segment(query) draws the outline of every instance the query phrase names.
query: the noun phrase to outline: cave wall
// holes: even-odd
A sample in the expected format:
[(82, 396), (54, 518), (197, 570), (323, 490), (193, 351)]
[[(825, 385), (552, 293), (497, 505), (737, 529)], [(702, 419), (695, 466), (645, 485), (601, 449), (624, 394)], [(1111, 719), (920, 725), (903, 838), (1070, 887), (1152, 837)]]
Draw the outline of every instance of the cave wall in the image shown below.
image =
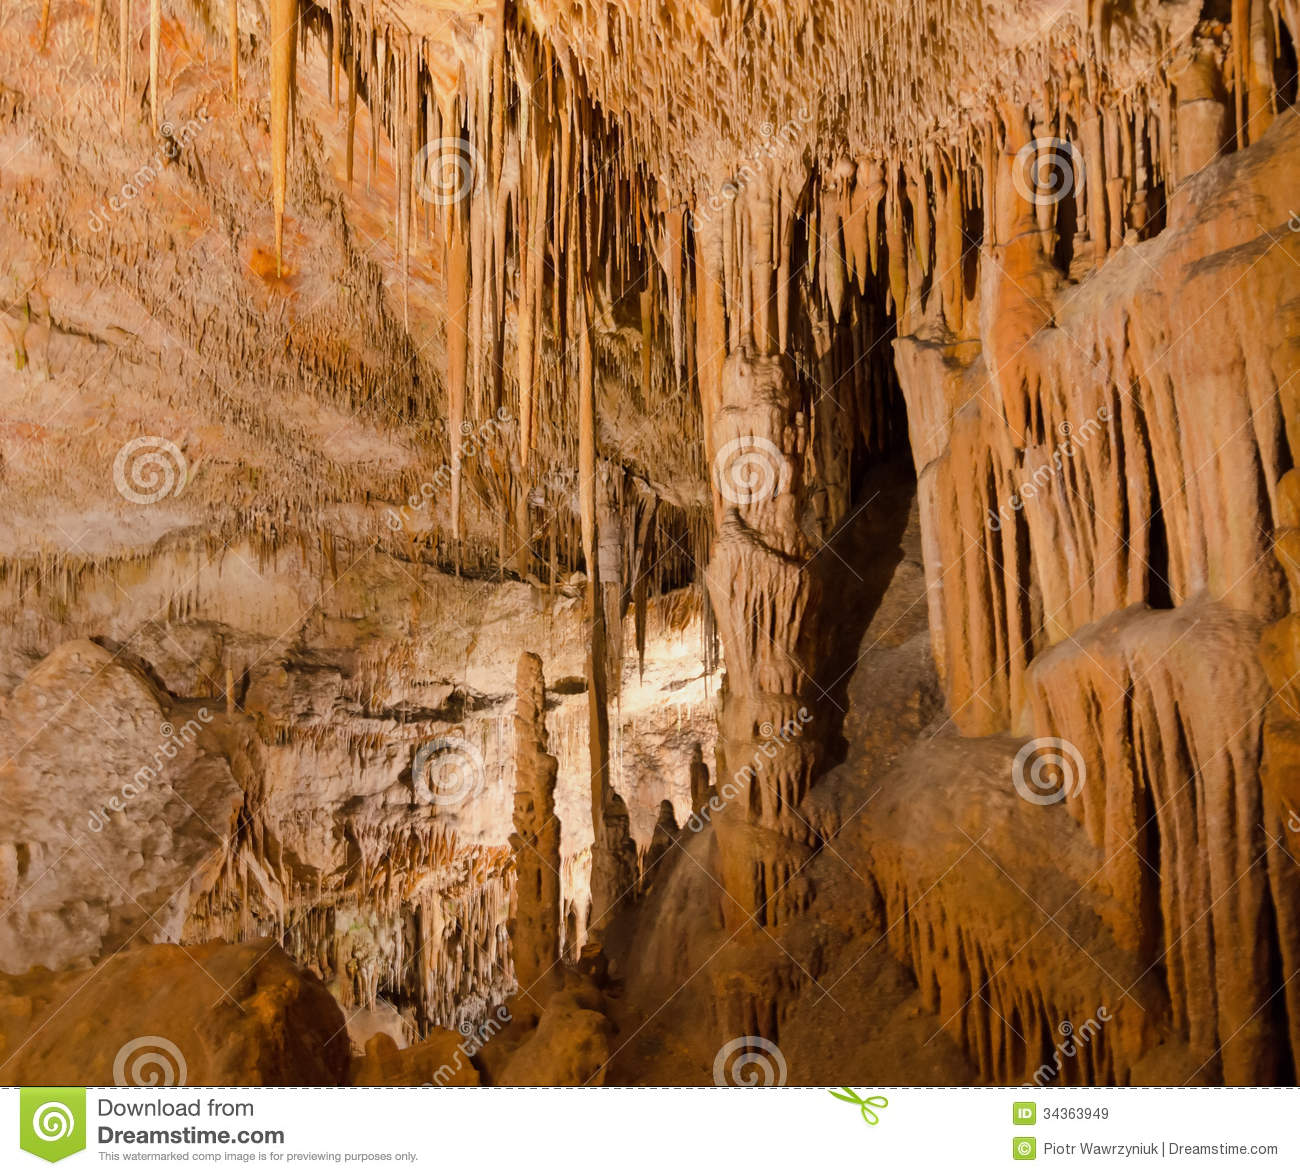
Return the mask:
[[(205, 9), (180, 5), (158, 23), (89, 6), (25, 7), (4, 39), (0, 134), (18, 162), (0, 175), (15, 418), (6, 424), (3, 475), (16, 509), (2, 521), (7, 765), (28, 810), (39, 810), (40, 781), (80, 774), (88, 804), (124, 765), (155, 753), (151, 729), (214, 713), (147, 802), (112, 817), (135, 900), (173, 882), (153, 870), (168, 855), (196, 871), (182, 898), (141, 918), (87, 867), (79, 898), (42, 879), (76, 837), (72, 824), (25, 811), (0, 856), (5, 894), (29, 896), (6, 933), (23, 963), (24, 936), (79, 965), (137, 933), (175, 938), (279, 936), (352, 1004), (398, 995), (430, 1023), (470, 1014), (509, 990), (511, 675), (520, 647), (539, 649), (553, 693), (564, 935), (575, 944), (623, 903), (668, 799), (685, 816), (699, 743), (727, 800), (712, 826), (736, 949), (713, 978), (721, 1008), (739, 988), (771, 1032), (777, 1005), (744, 977), (745, 951), (797, 925), (818, 899), (809, 868), (836, 830), (815, 793), (847, 740), (829, 701), (837, 643), (849, 644), (835, 536), (871, 503), (859, 489), (907, 437), (916, 469), (933, 655), (958, 741), (1062, 739), (1077, 757), (1053, 834), (1066, 840), (1103, 958), (1120, 968), (1134, 1005), (1084, 1076), (1128, 1079), (1167, 1028), (1213, 1076), (1239, 1082), (1295, 1077), (1295, 599), (1295, 237), (1286, 184), (1296, 171), (1294, 3), (961, 3), (936, 24), (925, 4), (690, 6), (656, 10), (530, 3), (424, 11), (399, 28), (369, 2), (321, 7), (281, 0), (239, 9), (228, 53), (197, 57), (191, 45), (226, 42), (228, 26)], [(1028, 907), (1008, 892), (1001, 927), (979, 908), (979, 886), (939, 881), (939, 840), (914, 845), (882, 819), (870, 869), (896, 952), (945, 1016), (987, 997), (954, 1031), (984, 1077), (1019, 1081), (1032, 1058), (999, 1039), (995, 1016), (1026, 1026), (1071, 1013), (1087, 987), (1049, 953), (1015, 948)], [(454, 816), (429, 813), (414, 752), (453, 737), (482, 759), (490, 795)], [(98, 728), (66, 705), (100, 673), (121, 684), (107, 769), (83, 770)], [(979, 776), (1013, 830), (1039, 806), (1017, 804), (1005, 741)], [(173, 463), (127, 495), (110, 475), (132, 437)], [(712, 688), (719, 641), (725, 670), (715, 728)], [(116, 136), (97, 135), (103, 108), (117, 112)]]
[(1116, 901), (1106, 917), (1117, 940), (1159, 976), (1170, 1022), (1226, 1081), (1274, 1082), (1293, 1072), (1298, 1009), (1288, 978), (1296, 968), (1293, 806), (1259, 782), (1265, 718), (1280, 705), (1258, 655), (1261, 631), (1292, 608), (1273, 540), (1285, 527), (1284, 480), (1291, 472), (1297, 351), (1293, 329), (1297, 287), (1288, 179), (1298, 165), (1295, 113), (1287, 112), (1247, 149), (1215, 158), (1172, 190), (1166, 229), (1149, 241), (1128, 241), (1080, 284), (1066, 286), (1033, 231), (980, 256), (978, 339), (944, 344), (919, 325), (896, 345), (919, 479), (932, 632), (954, 725), (970, 737), (1009, 730), (1029, 739), (1066, 741), (1071, 751), (1065, 803), (1105, 856), (1091, 882)]

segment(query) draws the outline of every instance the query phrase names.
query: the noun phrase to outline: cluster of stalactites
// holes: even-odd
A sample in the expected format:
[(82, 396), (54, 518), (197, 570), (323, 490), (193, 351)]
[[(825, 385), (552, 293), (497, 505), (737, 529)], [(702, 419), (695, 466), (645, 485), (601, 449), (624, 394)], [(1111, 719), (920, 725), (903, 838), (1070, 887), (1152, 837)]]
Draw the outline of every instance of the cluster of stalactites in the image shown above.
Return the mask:
[[(696, 183), (687, 220), (694, 240), (699, 373), (707, 430), (721, 359), (747, 341), (764, 353), (789, 352), (798, 344), (797, 310), (802, 302), (816, 330), (819, 311), (843, 322), (853, 297), (876, 286), (904, 334), (928, 321), (963, 337), (979, 252), (1037, 232), (1045, 254), (1078, 278), (1121, 247), (1159, 230), (1176, 187), (1222, 152), (1248, 145), (1264, 134), (1279, 106), (1271, 72), (1285, 25), (1293, 31), (1297, 10), (1244, 0), (1234, 8), (1232, 25), (1204, 21), (1122, 89), (1091, 57), (1050, 77), (1030, 102), (1005, 98), (965, 124), (959, 134), (887, 155), (843, 151), (819, 160), (825, 145), (786, 128), (768, 138), (754, 154)], [(661, 216), (668, 272), (680, 273), (687, 239), (675, 231), (677, 212)]]
[(320, 977), (335, 981), (335, 991), (349, 1004), (371, 1007), (382, 997), (415, 1016), (420, 1033), (435, 1025), (452, 1025), (487, 1003), (499, 1002), (515, 985), (507, 929), (514, 877), (507, 847), (461, 844), (453, 833), (433, 821), (400, 820), (349, 824), (346, 840), (354, 852), (346, 870), (303, 883), (259, 820), (249, 823), (223, 863), (212, 889), (197, 903), (186, 927), (186, 939), (272, 937)]
[[(604, 385), (619, 374), (621, 317), (640, 317), (642, 338), (640, 414), (658, 426), (670, 414), (679, 426), (668, 441), (669, 459), (700, 474), (697, 415), (683, 389), (688, 351), (681, 277), (652, 265), (654, 193), (646, 172), (627, 161), (565, 58), (514, 21), (505, 6), (452, 46), (432, 44), (388, 23), (382, 9), (360, 3), (312, 12), (311, 23), (321, 31), (335, 101), (346, 87), (347, 173), (351, 182), (358, 100), (370, 107), (372, 170), (382, 130), (392, 148), (396, 181), (394, 231), (403, 275), (423, 230), (440, 261), (446, 296), (447, 415), (452, 530), (459, 541), (468, 475), (483, 498), (502, 503), (501, 561), (525, 576), (559, 559), (571, 570), (593, 553), (595, 461), (601, 445), (595, 405)], [(282, 260), (284, 218), (300, 15), (294, 0), (278, 0), (272, 11), (272, 141), (277, 257)], [(503, 462), (473, 461), (485, 430), (514, 449)], [(661, 362), (659, 339), (671, 338), (674, 363)], [(587, 521), (574, 529), (554, 526), (555, 515)], [(455, 76), (448, 76), (446, 54), (459, 57)]]
[[(933, 323), (963, 338), (974, 289), (972, 254), (1037, 231), (1046, 255), (1073, 272), (1099, 264), (1118, 247), (1160, 227), (1172, 188), (1223, 149), (1246, 145), (1265, 130), (1276, 104), (1271, 66), (1298, 16), (1292, 0), (1236, 0), (1227, 26), (1161, 13), (1146, 29), (1103, 2), (1058, 5), (1023, 28), (996, 3), (960, 3), (937, 28), (927, 5), (750, 4), (744, 17), (726, 1), (651, 16), (643, 4), (578, 3), (531, 26), (528, 3), (461, 18), (455, 43), (414, 34), (381, 4), (271, 0), (270, 19), (272, 165), (277, 247), (281, 264), (299, 44), (319, 31), (332, 100), (345, 112), (350, 180), (359, 101), (369, 106), (372, 174), (381, 132), (391, 145), (396, 177), (394, 227), (403, 271), (422, 230), (440, 251), (447, 303), (447, 412), (453, 537), (459, 540), (467, 460), (461, 438), (506, 415), (512, 459), (479, 476), (504, 507), (500, 557), (524, 574), (537, 572), (535, 503), (579, 521), (576, 530), (542, 540), (573, 563), (594, 558), (597, 467), (610, 382), (628, 383), (626, 358), (611, 341), (640, 332), (640, 412), (670, 425), (655, 442), (680, 460), (679, 438), (703, 435), (683, 474), (699, 476), (710, 459), (722, 358), (746, 342), (813, 367), (833, 348), (834, 326), (863, 316), (862, 296), (871, 289), (903, 333)], [(669, 72), (647, 67), (689, 53), (718, 64), (687, 124), (663, 115), (683, 106)], [(151, 103), (159, 105), (160, 0), (150, 0)], [(753, 77), (762, 52), (790, 65), (782, 76)], [(232, 75), (238, 70), (238, 6), (228, 9)], [(860, 324), (868, 352), (889, 328)], [(555, 470), (576, 471), (576, 485), (554, 487)]]

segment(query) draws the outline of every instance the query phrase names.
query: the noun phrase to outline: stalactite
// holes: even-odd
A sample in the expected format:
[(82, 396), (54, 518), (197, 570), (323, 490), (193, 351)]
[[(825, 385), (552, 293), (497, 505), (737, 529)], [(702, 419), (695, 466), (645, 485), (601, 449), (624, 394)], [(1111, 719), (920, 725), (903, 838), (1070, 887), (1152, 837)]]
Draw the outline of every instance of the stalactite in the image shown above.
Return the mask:
[(161, 100), (159, 95), (160, 83), (161, 23), (161, 0), (150, 0), (149, 41), (149, 79), (151, 126), (156, 134), (161, 124), (160, 113)]
[(119, 0), (119, 131), (124, 135), (126, 130), (129, 84), (130, 40), (130, 0)]
[(470, 306), (468, 229), (463, 217), (458, 211), (453, 211), (444, 267), (446, 277), (449, 410), (448, 426), (451, 455), (451, 507), (453, 536), (458, 542), (461, 538), (461, 502), (463, 471), (463, 435), (465, 424), (465, 397), (468, 374), (468, 331)]
[(234, 105), (239, 105), (239, 27), (238, 10), (239, 0), (227, 0), (228, 19), (227, 24), (228, 45), (231, 81), (231, 100)]
[(287, 183), (291, 92), (298, 33), (298, 0), (271, 0), (271, 141), (275, 230), (275, 246), (277, 277), (283, 272), (283, 236)]

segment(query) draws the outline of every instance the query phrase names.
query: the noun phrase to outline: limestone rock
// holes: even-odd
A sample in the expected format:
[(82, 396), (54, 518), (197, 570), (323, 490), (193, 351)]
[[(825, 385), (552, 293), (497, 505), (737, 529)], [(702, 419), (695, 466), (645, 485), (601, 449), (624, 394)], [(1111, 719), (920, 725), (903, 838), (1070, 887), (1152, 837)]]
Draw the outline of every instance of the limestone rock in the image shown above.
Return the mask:
[(7, 1059), (0, 1071), (0, 1080), (11, 1085), (341, 1085), (348, 1081), (349, 1049), (342, 1012), (319, 981), (296, 966), (277, 945), (261, 940), (238, 945), (214, 943), (183, 947), (168, 945), (127, 948), (91, 969), (0, 976), (0, 1044)]
[(613, 1027), (598, 1005), (599, 1001), (593, 990), (571, 985), (553, 996), (541, 1016), (536, 1029), (510, 1057), (501, 1074), (500, 1084), (510, 1086), (542, 1085), (547, 1086), (599, 1085), (603, 1083), (605, 1065), (610, 1058)]

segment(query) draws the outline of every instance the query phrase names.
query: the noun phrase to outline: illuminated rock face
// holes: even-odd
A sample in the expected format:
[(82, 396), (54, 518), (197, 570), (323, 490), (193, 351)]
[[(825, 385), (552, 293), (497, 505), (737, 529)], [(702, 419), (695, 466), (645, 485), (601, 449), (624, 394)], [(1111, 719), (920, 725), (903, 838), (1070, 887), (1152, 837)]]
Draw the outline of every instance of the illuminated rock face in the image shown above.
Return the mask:
[(0, 1033), (6, 1060), (0, 1071), (7, 1085), (74, 1084), (84, 1082), (98, 1086), (255, 1085), (337, 1085), (348, 1081), (349, 1052), (343, 1015), (321, 982), (297, 969), (274, 942), (254, 941), (239, 945), (154, 946), (126, 948), (92, 969), (0, 978)]
[[(267, 938), (293, 999), (223, 1028), (248, 1046), (203, 1062), (212, 1081), (513, 1081), (709, 1081), (718, 1046), (757, 1033), (777, 1045), (800, 1081), (843, 1082), (842, 1067), (905, 1081), (1203, 1081), (1293, 1081), (1300, 1052), (1300, 638), (1300, 446), (1295, 5), (977, 0), (445, 4), (430, 0), (185, 8), (32, 3), (0, 31), (0, 315), (9, 349), (0, 358), (0, 969), (36, 1004), (97, 962), (121, 969), (123, 1001), (182, 944), (226, 966)], [(262, 1046), (277, 1023), (352, 1040), (357, 1060), (310, 1069), (292, 1045)], [(1099, 1033), (1061, 1060), (1059, 1025), (1082, 1025), (1106, 1008)], [(51, 1025), (49, 1060), (74, 1049)], [(833, 1031), (849, 1017), (867, 1045)]]

